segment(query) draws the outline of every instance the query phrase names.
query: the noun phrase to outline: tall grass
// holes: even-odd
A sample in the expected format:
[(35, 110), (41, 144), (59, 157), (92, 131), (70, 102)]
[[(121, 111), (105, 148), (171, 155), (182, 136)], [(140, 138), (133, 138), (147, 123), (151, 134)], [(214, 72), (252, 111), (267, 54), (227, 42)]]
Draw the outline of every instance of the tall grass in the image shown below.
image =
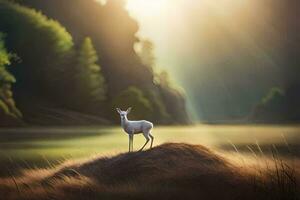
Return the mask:
[[(300, 200), (299, 181), (299, 172), (296, 168), (293, 161), (299, 160), (293, 156), (293, 152), (287, 141), (283, 135), (284, 141), (289, 151), (290, 156), (293, 157), (292, 162), (285, 159), (281, 157), (275, 145), (272, 145), (271, 152), (271, 157), (266, 155), (262, 149), (257, 140), (255, 144), (258, 154), (248, 144), (247, 147), (249, 151), (256, 161), (256, 165), (249, 170), (252, 172), (249, 176), (250, 181), (249, 182), (255, 194), (256, 198), (264, 200)], [(230, 142), (234, 150), (238, 155), (244, 169), (251, 168), (246, 164), (244, 156), (240, 153), (238, 149), (234, 144)]]
[(265, 169), (258, 169), (256, 174), (253, 178), (254, 191), (261, 196), (260, 199), (273, 200), (299, 200), (299, 195), (297, 179), (297, 174), (294, 166), (288, 163), (278, 156), (278, 153), (273, 148), (272, 153), (272, 163), (275, 169), (267, 165)]

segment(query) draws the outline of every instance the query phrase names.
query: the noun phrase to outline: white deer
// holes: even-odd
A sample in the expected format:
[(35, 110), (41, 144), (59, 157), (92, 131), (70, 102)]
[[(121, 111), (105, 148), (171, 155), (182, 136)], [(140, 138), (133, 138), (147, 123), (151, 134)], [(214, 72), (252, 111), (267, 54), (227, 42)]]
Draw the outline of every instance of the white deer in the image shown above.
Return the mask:
[(151, 130), (153, 129), (153, 124), (150, 122), (145, 120), (137, 121), (132, 121), (128, 120), (127, 116), (130, 112), (131, 111), (131, 107), (126, 110), (128, 111), (122, 111), (121, 109), (117, 108), (116, 109), (119, 114), (120, 114), (121, 120), (121, 126), (122, 126), (124, 131), (129, 135), (129, 152), (133, 151), (133, 139), (135, 134), (143, 134), (144, 138), (145, 136), (146, 141), (142, 148), (138, 151), (142, 151), (149, 141), (151, 138), (151, 144), (150, 148), (152, 148), (154, 138), (151, 134)]

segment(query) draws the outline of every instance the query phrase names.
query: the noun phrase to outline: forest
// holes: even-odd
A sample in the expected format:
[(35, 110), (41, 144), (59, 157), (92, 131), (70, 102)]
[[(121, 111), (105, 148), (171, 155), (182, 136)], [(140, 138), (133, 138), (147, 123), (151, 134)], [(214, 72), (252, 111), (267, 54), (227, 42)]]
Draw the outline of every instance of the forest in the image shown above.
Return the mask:
[[(147, 48), (147, 42), (139, 39), (135, 35), (138, 30), (138, 24), (128, 14), (122, 1), (110, 1), (104, 5), (92, 0), (80, 0), (72, 1), (68, 0), (24, 1), (14, 1), (0, 0), (1, 63), (1, 120), (1, 126), (32, 125), (103, 125), (119, 122), (118, 117), (115, 113), (115, 106), (124, 109), (132, 105), (135, 111), (131, 118), (137, 119), (142, 116), (159, 124), (189, 124), (190, 120), (186, 109), (185, 94), (170, 82), (167, 72), (159, 72), (154, 70), (151, 62), (143, 62), (152, 55), (151, 49)], [(144, 52), (138, 53), (134, 50), (135, 43), (145, 44)]]
[[(136, 36), (141, 26), (127, 11), (123, 0), (109, 0), (105, 5), (93, 0), (0, 0), (1, 66), (1, 126), (47, 125), (105, 125), (119, 123), (118, 117), (114, 112), (115, 106), (124, 109), (134, 105), (133, 119), (145, 118), (159, 124), (190, 124), (193, 120), (208, 123), (295, 123), (300, 121), (299, 43), (299, 24), (294, 15), (299, 7), (299, 3), (292, 1), (248, 1), (240, 8), (247, 9), (245, 13), (237, 11), (216, 17), (211, 10), (190, 17), (186, 25), (190, 29), (196, 47), (184, 51), (190, 52), (190, 56), (179, 58), (180, 67), (179, 72), (183, 78), (183, 89), (175, 84), (167, 71), (157, 69), (154, 52), (155, 48), (151, 41)], [(197, 30), (193, 21), (199, 18), (203, 31)], [(209, 23), (201, 23), (201, 17), (209, 18)], [(192, 119), (190, 109), (200, 118)], [(238, 20), (232, 21), (236, 16), (241, 16)], [(137, 52), (136, 45), (140, 47)]]

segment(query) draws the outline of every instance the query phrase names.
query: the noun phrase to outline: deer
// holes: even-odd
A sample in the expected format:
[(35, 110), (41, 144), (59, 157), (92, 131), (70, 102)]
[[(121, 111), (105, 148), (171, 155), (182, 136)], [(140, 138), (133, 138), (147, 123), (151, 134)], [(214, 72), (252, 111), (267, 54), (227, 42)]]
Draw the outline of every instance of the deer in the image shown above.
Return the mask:
[(151, 149), (153, 145), (154, 138), (151, 132), (154, 126), (153, 127), (153, 123), (150, 122), (145, 120), (135, 121), (128, 120), (127, 115), (131, 112), (132, 108), (131, 107), (126, 110), (127, 111), (123, 111), (119, 108), (116, 108), (116, 109), (120, 116), (121, 120), (121, 125), (124, 131), (128, 134), (129, 138), (129, 152), (133, 151), (133, 143), (134, 135), (139, 134), (143, 134), (144, 138), (145, 136), (146, 141), (145, 143), (139, 151), (143, 151), (143, 150), (150, 140), (151, 138), (151, 142), (150, 149)]

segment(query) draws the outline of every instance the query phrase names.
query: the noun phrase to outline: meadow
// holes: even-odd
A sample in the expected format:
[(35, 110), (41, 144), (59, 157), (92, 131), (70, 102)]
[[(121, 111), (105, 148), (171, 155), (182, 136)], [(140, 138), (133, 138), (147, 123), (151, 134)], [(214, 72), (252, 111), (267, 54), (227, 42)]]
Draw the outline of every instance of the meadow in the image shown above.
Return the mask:
[[(2, 176), (7, 176), (11, 173), (16, 173), (21, 168), (47, 167), (56, 165), (69, 159), (77, 159), (98, 156), (111, 156), (128, 151), (128, 137), (120, 127), (97, 127), (87, 128), (83, 127), (63, 128), (51, 128), (2, 129), (0, 132), (0, 166)], [(238, 153), (246, 156), (251, 155), (255, 152), (260, 153), (261, 149), (267, 157), (272, 153), (271, 149), (276, 148), (279, 154), (287, 158), (299, 156), (300, 137), (299, 130), (299, 126), (294, 125), (278, 126), (272, 126), (262, 125), (258, 126), (244, 125), (195, 125), (193, 126), (187, 126), (155, 127), (153, 134), (155, 137), (154, 145), (159, 145), (164, 143), (173, 142), (202, 145), (221, 153)], [(144, 144), (144, 138), (141, 134), (134, 137), (134, 149), (137, 150)], [(9, 174), (8, 169), (11, 171)]]
[[(172, 199), (176, 198), (197, 199), (201, 197), (205, 199), (278, 199), (298, 200), (300, 194), (298, 190), (299, 180), (299, 126), (293, 125), (280, 126), (222, 125), (207, 125), (182, 126), (155, 127), (153, 134), (155, 138), (155, 145), (153, 149), (140, 152), (128, 153), (128, 137), (120, 127), (99, 127), (87, 128), (83, 127), (63, 128), (45, 128), (1, 129), (0, 136), (0, 193), (6, 195), (7, 199), (72, 199), (76, 200), (81, 199)], [(134, 141), (134, 149), (138, 150), (144, 143), (143, 135), (136, 135)]]

